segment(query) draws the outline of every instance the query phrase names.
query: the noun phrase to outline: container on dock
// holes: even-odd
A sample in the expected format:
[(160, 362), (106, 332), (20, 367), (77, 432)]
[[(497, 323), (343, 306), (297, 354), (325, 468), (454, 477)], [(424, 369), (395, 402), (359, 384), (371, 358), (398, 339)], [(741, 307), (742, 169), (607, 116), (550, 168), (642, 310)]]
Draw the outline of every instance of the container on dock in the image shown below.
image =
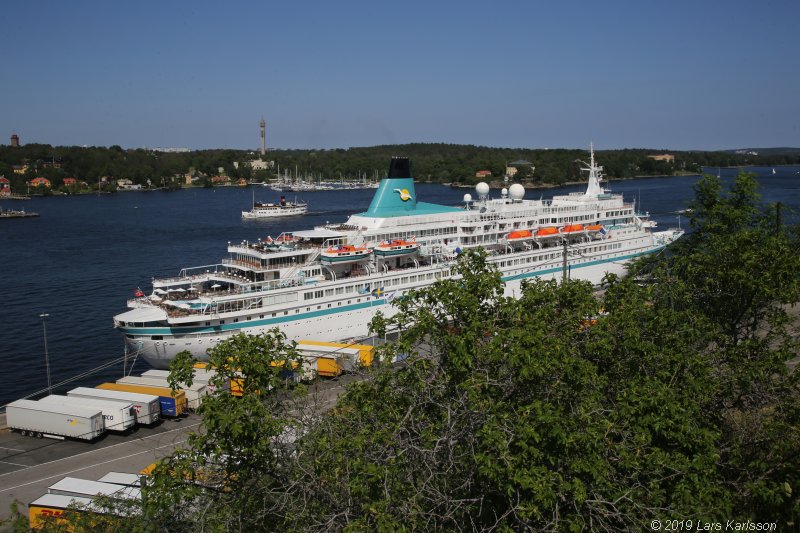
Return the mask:
[(160, 404), (158, 395), (135, 393), (120, 391), (106, 390), (84, 387), (78, 387), (67, 392), (68, 397), (92, 398), (113, 400), (123, 402), (130, 402), (136, 414), (136, 423), (148, 425), (156, 423), (160, 418)]
[(58, 526), (64, 523), (63, 516), (67, 511), (74, 512), (82, 512), (83, 509), (91, 506), (93, 500), (89, 497), (68, 496), (56, 494), (46, 494), (31, 502), (28, 507), (29, 515), (29, 525), (31, 529), (38, 529), (46, 524), (51, 524), (53, 519)]
[(24, 435), (43, 437), (61, 438), (68, 437), (85, 440), (92, 440), (101, 435), (104, 431), (103, 415), (100, 409), (83, 407), (72, 405), (55, 405), (29, 400), (18, 400), (6, 406), (7, 427), (18, 430)]
[(162, 416), (174, 417), (182, 415), (187, 410), (187, 402), (185, 393), (182, 391), (172, 391), (171, 389), (162, 387), (117, 383), (103, 383), (95, 388), (103, 390), (111, 390), (154, 395), (158, 396)]
[(53, 494), (74, 497), (89, 497), (102, 496), (114, 499), (141, 499), (141, 489), (137, 487), (125, 486), (116, 484), (71, 477), (65, 477), (54, 484), (48, 487), (48, 494)]
[[(207, 395), (207, 388), (205, 384), (199, 383), (194, 383), (190, 386), (180, 385), (179, 390), (185, 393), (189, 409), (195, 409), (199, 407), (202, 402), (203, 397)], [(117, 380), (117, 383), (141, 385), (170, 388), (167, 378), (163, 378), (154, 376), (126, 376)]]
[(371, 366), (374, 358), (374, 346), (366, 345), (328, 342), (305, 340), (300, 340), (296, 347), (298, 351), (302, 356), (307, 370), (305, 377), (324, 376), (328, 377), (337, 376), (343, 372), (352, 372), (362, 368)]
[(106, 431), (124, 432), (136, 423), (136, 413), (131, 402), (106, 399), (88, 398), (84, 398), (56, 395), (50, 395), (39, 400), (40, 403), (52, 405), (72, 405), (101, 410)]

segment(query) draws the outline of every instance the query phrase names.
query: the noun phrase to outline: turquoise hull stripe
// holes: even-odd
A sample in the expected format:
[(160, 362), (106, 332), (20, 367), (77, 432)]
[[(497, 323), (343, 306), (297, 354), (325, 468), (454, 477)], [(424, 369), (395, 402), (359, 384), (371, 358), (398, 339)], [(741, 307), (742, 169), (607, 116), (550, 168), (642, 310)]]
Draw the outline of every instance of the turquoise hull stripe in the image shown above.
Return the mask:
[[(124, 334), (147, 335), (178, 335), (212, 333), (224, 333), (235, 330), (264, 326), (277, 325), (287, 322), (319, 317), (383, 305), (387, 303), (385, 298), (377, 298), (371, 301), (322, 309), (308, 312), (284, 315), (271, 318), (206, 327), (146, 328), (117, 328)], [(590, 261), (585, 263), (570, 265), (571, 269), (583, 268), (600, 264), (627, 260), (659, 251), (665, 246), (659, 246), (647, 251), (612, 258)], [(562, 267), (548, 269), (503, 277), (503, 282), (520, 280), (555, 273), (562, 271)]]

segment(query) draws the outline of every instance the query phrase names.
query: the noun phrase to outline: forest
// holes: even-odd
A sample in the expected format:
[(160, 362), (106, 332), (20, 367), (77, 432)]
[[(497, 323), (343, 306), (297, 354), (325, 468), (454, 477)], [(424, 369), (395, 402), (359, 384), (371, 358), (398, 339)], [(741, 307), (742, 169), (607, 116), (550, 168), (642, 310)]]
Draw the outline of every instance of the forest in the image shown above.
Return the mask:
[[(241, 150), (225, 149), (182, 152), (165, 152), (142, 149), (124, 149), (119, 146), (103, 147), (52, 146), (44, 144), (29, 144), (16, 147), (0, 145), (0, 175), (10, 179), (13, 191), (20, 193), (28, 189), (28, 182), (37, 177), (47, 178), (52, 183), (51, 189), (33, 192), (46, 193), (57, 191), (76, 193), (96, 190), (101, 182), (112, 184), (122, 178), (149, 188), (178, 188), (186, 185), (186, 176), (194, 177), (193, 185), (211, 186), (211, 176), (224, 175), (236, 180), (263, 181), (276, 178), (278, 174), (323, 179), (381, 179), (392, 156), (403, 155), (411, 158), (414, 176), (419, 181), (472, 185), (479, 181), (502, 182), (508, 163), (526, 160), (531, 165), (521, 164), (516, 166), (518, 172), (514, 179), (528, 186), (556, 185), (582, 180), (579, 160), (588, 161), (588, 150), (556, 149), (518, 149), (436, 143), (416, 143), (343, 149), (295, 150), (270, 150), (264, 159), (275, 162), (271, 170), (252, 170), (245, 162), (259, 158), (257, 153)], [(641, 176), (699, 173), (704, 166), (784, 165), (800, 163), (800, 151), (789, 149), (773, 149), (762, 151), (676, 151), (660, 149), (597, 150), (596, 157), (610, 179), (622, 179)], [(646, 156), (667, 153), (674, 156), (673, 162), (657, 161)], [(64, 184), (64, 178), (75, 178), (80, 184), (68, 188)], [(491, 176), (476, 178), (477, 171), (489, 171)]]

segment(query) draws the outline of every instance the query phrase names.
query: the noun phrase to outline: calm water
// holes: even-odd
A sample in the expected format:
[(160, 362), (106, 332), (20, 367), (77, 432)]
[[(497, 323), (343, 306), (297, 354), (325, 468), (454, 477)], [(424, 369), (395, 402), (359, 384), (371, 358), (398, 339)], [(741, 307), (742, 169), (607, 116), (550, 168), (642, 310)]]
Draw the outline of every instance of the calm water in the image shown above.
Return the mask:
[[(169, 192), (132, 192), (111, 195), (37, 198), (23, 202), (2, 201), (3, 208), (22, 208), (42, 214), (38, 219), (0, 220), (0, 293), (5, 298), (0, 317), (0, 405), (46, 387), (44, 336), (40, 313), (49, 313), (46, 326), (52, 380), (54, 384), (124, 355), (121, 337), (112, 327), (112, 316), (125, 310), (125, 302), (138, 286), (149, 293), (151, 278), (177, 274), (181, 267), (215, 264), (226, 255), (227, 241), (254, 240), (285, 231), (305, 229), (327, 222), (343, 222), (349, 214), (366, 210), (374, 190), (324, 191), (298, 194), (298, 198), (310, 202), (310, 211), (306, 216), (266, 222), (241, 220), (240, 211), (250, 207), (252, 188), (219, 188)], [(665, 228), (678, 224), (674, 212), (687, 206), (696, 176), (640, 179), (610, 183), (613, 191), (624, 193)], [(800, 209), (800, 167), (778, 167), (774, 177), (770, 169), (752, 169), (761, 174), (763, 199)], [(419, 184), (416, 191), (421, 201), (454, 205), (459, 203), (468, 189), (452, 189), (443, 186)], [(123, 365), (119, 364), (69, 386), (92, 385), (121, 374)], [(552, 190), (528, 191), (528, 199), (584, 189), (576, 186)], [(280, 193), (261, 188), (255, 188), (256, 200), (275, 201)], [(722, 176), (734, 176), (738, 169), (722, 169)]]

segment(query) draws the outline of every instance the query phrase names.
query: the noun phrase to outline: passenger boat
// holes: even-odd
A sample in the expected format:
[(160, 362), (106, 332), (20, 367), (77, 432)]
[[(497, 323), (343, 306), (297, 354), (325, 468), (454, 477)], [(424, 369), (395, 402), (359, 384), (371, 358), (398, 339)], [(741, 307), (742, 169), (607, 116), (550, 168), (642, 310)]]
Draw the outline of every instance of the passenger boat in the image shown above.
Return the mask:
[(249, 211), (242, 211), (242, 218), (249, 219), (256, 219), (282, 217), (301, 215), (306, 213), (308, 209), (307, 203), (301, 202), (287, 202), (283, 195), (278, 203), (261, 203), (253, 201), (252, 209)]
[(601, 187), (602, 167), (596, 165), (592, 149), (590, 163), (583, 164), (589, 176), (587, 190), (538, 200), (525, 199), (525, 188), (515, 183), (497, 197), (490, 197), (487, 183), (476, 186), (477, 199), (465, 193), (463, 205), (447, 206), (418, 201), (408, 159), (393, 157), (387, 178), (382, 181), (366, 211), (352, 215), (343, 223), (331, 223), (308, 230), (283, 233), (279, 238), (228, 244), (228, 257), (215, 265), (185, 268), (174, 277), (153, 279), (152, 286), (156, 298), (141, 297), (128, 300), (129, 310), (114, 317), (115, 327), (122, 333), (129, 348), (157, 368), (166, 368), (178, 352), (185, 350), (204, 360), (208, 349), (238, 333), (259, 334), (277, 326), (292, 340), (340, 341), (366, 337), (370, 321), (379, 310), (388, 317), (397, 311), (390, 303), (410, 290), (424, 288), (439, 280), (457, 277), (453, 262), (464, 250), (484, 248), (488, 262), (500, 272), (507, 296), (519, 297), (523, 280), (534, 278), (555, 279), (572, 276), (598, 285), (607, 273), (621, 274), (630, 260), (657, 252), (682, 235), (682, 230), (654, 231), (654, 223), (635, 213), (633, 204)]
[(399, 239), (395, 239), (382, 242), (376, 246), (373, 251), (376, 256), (387, 257), (400, 255), (413, 254), (418, 252), (420, 247), (415, 238), (409, 240)]

